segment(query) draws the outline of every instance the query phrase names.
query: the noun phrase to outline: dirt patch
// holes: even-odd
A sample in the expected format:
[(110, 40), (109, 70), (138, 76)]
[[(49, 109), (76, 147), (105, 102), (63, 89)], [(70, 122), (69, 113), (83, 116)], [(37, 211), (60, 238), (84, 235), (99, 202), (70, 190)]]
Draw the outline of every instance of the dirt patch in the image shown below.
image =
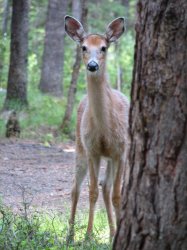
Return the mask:
[[(36, 142), (19, 140), (3, 140), (0, 144), (0, 196), (2, 197), (3, 203), (7, 205), (17, 212), (23, 208), (23, 202), (27, 203), (31, 203), (32, 207), (33, 207), (63, 211), (70, 208), (70, 196), (73, 180), (74, 172), (75, 156), (74, 143), (68, 143), (55, 145), (48, 147)], [(88, 209), (88, 182), (88, 175), (83, 184), (78, 208), (83, 208)], [(99, 202), (98, 205), (103, 207), (100, 194)], [(103, 166), (101, 171), (103, 173)]]

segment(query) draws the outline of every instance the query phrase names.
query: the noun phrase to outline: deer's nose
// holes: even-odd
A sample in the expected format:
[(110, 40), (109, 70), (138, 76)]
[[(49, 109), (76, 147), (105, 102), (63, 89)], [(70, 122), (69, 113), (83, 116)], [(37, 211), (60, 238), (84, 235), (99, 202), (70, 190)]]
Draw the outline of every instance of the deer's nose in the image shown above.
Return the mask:
[(92, 72), (97, 71), (99, 69), (99, 65), (94, 61), (90, 61), (87, 66), (87, 69)]

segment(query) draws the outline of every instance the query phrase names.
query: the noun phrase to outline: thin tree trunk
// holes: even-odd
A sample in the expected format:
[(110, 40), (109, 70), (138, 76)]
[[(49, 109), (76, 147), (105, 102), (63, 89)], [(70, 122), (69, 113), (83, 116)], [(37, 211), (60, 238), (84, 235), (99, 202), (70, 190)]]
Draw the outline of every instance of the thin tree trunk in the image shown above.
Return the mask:
[(117, 90), (121, 91), (122, 87), (122, 71), (121, 67), (119, 63), (117, 63), (117, 85), (116, 83), (117, 87)]
[(12, 13), (11, 32), (11, 47), (10, 62), (8, 80), (7, 92), (6, 99), (4, 105), (4, 109), (10, 109), (14, 108), (28, 105), (27, 98), (27, 65), (28, 43), (28, 24), (29, 0), (14, 0), (13, 3)]
[(2, 27), (2, 34), (3, 36), (7, 34), (7, 28), (9, 13), (10, 7), (10, 3), (9, 1), (11, 0), (4, 0), (3, 5), (3, 12)]
[(121, 0), (121, 4), (125, 7), (125, 16), (128, 20), (129, 16), (129, 0)]
[(122, 211), (121, 217), (114, 243), (113, 249), (118, 250), (183, 250), (187, 249), (187, 48), (187, 0), (181, 0), (177, 1), (159, 0), (154, 1), (144, 0), (138, 0), (138, 17), (136, 27), (136, 33), (135, 60), (131, 95), (130, 122), (131, 145), (129, 156), (129, 168), (126, 168), (124, 180), (123, 192)]
[(75, 61), (73, 66), (73, 70), (71, 80), (70, 87), (69, 87), (67, 103), (64, 118), (63, 116), (63, 121), (61, 127), (62, 132), (69, 133), (68, 128), (71, 121), (75, 99), (75, 97), (77, 89), (77, 82), (79, 74), (79, 72), (81, 64), (81, 52), (80, 47), (77, 46), (76, 52), (76, 56)]
[(46, 31), (44, 48), (43, 59), (40, 84), (39, 83), (39, 88), (43, 93), (47, 93), (56, 96), (61, 96), (63, 91), (63, 78), (64, 52), (64, 17), (66, 13), (67, 9), (67, 0), (49, 0), (48, 7), (47, 19), (46, 24)]
[[(75, 101), (75, 97), (77, 88), (77, 84), (79, 73), (80, 68), (81, 64), (81, 51), (79, 47), (77, 45), (75, 63), (74, 61), (72, 76), (69, 89), (68, 94), (67, 104), (65, 114), (62, 121), (61, 130), (64, 132), (69, 132), (68, 130), (69, 124), (71, 121), (72, 114)], [(82, 16), (83, 17), (79, 18), (78, 17), (76, 13), (78, 12), (74, 10), (73, 12), (75, 17), (79, 19), (81, 19), (81, 21), (85, 28), (86, 28), (87, 8), (87, 2), (86, 0), (82, 0)]]
[(73, 0), (72, 3), (72, 13), (73, 17), (77, 18), (79, 21), (81, 19), (82, 13), (82, 1), (84, 0)]
[(132, 6), (135, 5), (136, 1), (133, 2), (133, 3), (129, 0), (121, 0), (121, 3), (124, 7), (124, 15), (126, 23), (126, 26), (128, 30), (134, 30), (135, 18), (135, 14), (133, 10), (134, 10)]
[(117, 90), (121, 91), (122, 87), (123, 75), (122, 69), (121, 67), (119, 57), (120, 59), (120, 47), (119, 49), (117, 42), (115, 45), (115, 50), (116, 58), (115, 62), (116, 60), (116, 69), (117, 73), (116, 82), (116, 86)]

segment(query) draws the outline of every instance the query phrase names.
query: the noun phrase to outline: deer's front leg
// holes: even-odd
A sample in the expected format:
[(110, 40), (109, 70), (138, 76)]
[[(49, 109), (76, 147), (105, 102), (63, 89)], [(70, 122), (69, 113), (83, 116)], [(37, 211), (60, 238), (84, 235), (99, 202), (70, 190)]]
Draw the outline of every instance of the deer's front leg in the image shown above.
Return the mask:
[(90, 205), (89, 212), (89, 218), (87, 230), (87, 235), (91, 235), (93, 227), (94, 214), (95, 206), (98, 196), (99, 192), (98, 185), (98, 177), (100, 165), (100, 158), (89, 158), (89, 173), (90, 177), (89, 194), (89, 201)]
[(71, 194), (71, 212), (69, 222), (69, 231), (67, 239), (68, 243), (69, 242), (73, 241), (74, 235), (74, 231), (75, 215), (78, 201), (80, 193), (81, 185), (86, 175), (87, 171), (87, 160), (85, 154), (81, 154), (77, 153), (76, 158), (76, 165), (74, 182)]

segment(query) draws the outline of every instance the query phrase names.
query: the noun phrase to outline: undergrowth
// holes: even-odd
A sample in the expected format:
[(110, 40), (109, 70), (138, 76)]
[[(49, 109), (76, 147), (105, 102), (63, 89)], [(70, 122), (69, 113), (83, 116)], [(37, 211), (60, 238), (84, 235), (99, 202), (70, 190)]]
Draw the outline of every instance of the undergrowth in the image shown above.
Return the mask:
[(44, 249), (49, 250), (68, 250), (75, 249), (104, 250), (111, 249), (108, 236), (108, 227), (105, 213), (102, 211), (97, 211), (94, 223), (94, 233), (91, 239), (89, 237), (89, 240), (85, 238), (87, 218), (87, 214), (79, 214), (77, 217), (75, 229), (75, 237), (74, 242), (68, 245), (66, 240), (68, 233), (68, 220), (67, 215), (52, 212), (30, 211), (31, 208), (25, 207), (22, 212), (15, 214), (12, 210), (1, 203), (0, 206), (0, 249), (13, 250), (19, 249), (20, 250), (40, 250)]
[[(26, 139), (31, 139), (38, 140), (43, 143), (59, 142), (65, 139), (68, 139), (69, 133), (73, 137), (75, 129), (75, 121), (76, 111), (72, 118), (72, 122), (68, 132), (68, 136), (61, 133), (60, 127), (64, 113), (66, 102), (66, 98), (62, 98), (52, 97), (51, 96), (42, 94), (37, 88), (32, 88), (30, 87), (28, 92), (29, 94), (28, 96), (29, 104), (28, 108), (22, 109), (21, 111), (17, 109), (15, 104), (14, 110), (17, 110), (18, 117), (21, 129), (21, 138)], [(0, 117), (0, 136), (2, 139), (5, 135), (6, 125), (10, 112), (5, 112), (1, 112)], [(2, 111), (6, 92), (0, 92), (0, 110)]]

